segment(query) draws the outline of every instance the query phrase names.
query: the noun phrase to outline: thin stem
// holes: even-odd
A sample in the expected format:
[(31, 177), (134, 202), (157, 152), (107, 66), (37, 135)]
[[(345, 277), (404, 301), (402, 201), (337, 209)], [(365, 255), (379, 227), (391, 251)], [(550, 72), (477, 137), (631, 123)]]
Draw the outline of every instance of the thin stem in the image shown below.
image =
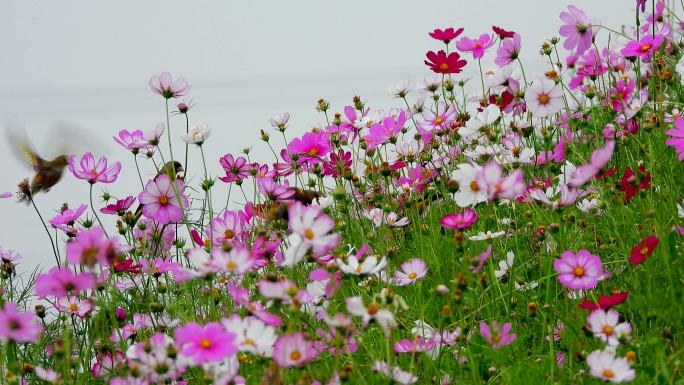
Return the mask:
[(137, 156), (138, 155), (134, 154), (134, 160), (136, 167), (137, 173), (139, 177), (139, 180), (141, 184), (142, 189), (144, 189), (144, 184), (139, 167), (139, 165), (137, 160)]
[[(188, 150), (189, 143), (186, 142), (185, 148), (185, 152), (184, 171), (184, 175), (188, 175), (187, 171), (188, 167), (188, 154), (189, 148)], [(186, 135), (189, 134), (189, 119), (187, 113), (185, 113), (186, 123)]]
[(34, 201), (32, 197), (29, 200), (33, 206), (35, 210), (38, 215), (41, 222), (49, 238), (50, 242), (57, 265), (58, 266), (61, 264), (52, 237), (48, 228)]
[(91, 211), (92, 211), (98, 223), (107, 237), (109, 238), (108, 234), (101, 221), (97, 213), (93, 204), (93, 198), (92, 200), (93, 190), (93, 185), (95, 185), (91, 183), (90, 186), (90, 192), (89, 194)]

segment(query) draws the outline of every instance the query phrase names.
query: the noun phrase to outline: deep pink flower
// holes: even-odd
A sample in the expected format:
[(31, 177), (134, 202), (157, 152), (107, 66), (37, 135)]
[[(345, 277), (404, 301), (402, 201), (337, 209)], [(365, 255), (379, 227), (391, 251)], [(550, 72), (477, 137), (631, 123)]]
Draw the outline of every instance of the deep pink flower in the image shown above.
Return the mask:
[(137, 154), (139, 150), (152, 147), (149, 142), (144, 136), (143, 130), (135, 130), (131, 132), (124, 129), (119, 132), (118, 137), (113, 137), (115, 141), (127, 149)]
[(114, 236), (108, 239), (101, 227), (92, 227), (94, 228), (80, 230), (75, 238), (67, 243), (67, 262), (74, 264), (81, 264), (91, 266), (97, 263), (108, 265), (119, 255), (120, 249), (118, 237)]
[(678, 160), (684, 160), (684, 118), (679, 117), (674, 120), (674, 128), (666, 131), (666, 134), (673, 137), (666, 139), (665, 143), (669, 146), (673, 147), (679, 155)]
[(296, 138), (290, 141), (287, 148), (291, 156), (296, 154), (300, 156), (299, 163), (304, 163), (311, 162), (318, 163), (331, 149), (329, 136), (325, 133), (320, 133), (308, 132), (301, 138)]
[(5, 302), (2, 309), (0, 309), (0, 340), (7, 340), (19, 343), (34, 342), (38, 340), (39, 335), (42, 331), (42, 327), (35, 322), (35, 315), (28, 312), (19, 312), (15, 303), (11, 302)]
[(467, 63), (466, 60), (461, 60), (460, 54), (453, 52), (447, 55), (445, 51), (441, 50), (436, 53), (432, 51), (426, 53), (427, 60), (423, 61), (427, 66), (431, 68), (433, 72), (443, 74), (460, 73)]
[(69, 157), (69, 169), (77, 178), (86, 180), (90, 183), (93, 184), (97, 182), (108, 183), (114, 182), (117, 178), (121, 170), (121, 162), (116, 162), (108, 168), (108, 162), (106, 157), (101, 157), (96, 163), (92, 153), (88, 152), (82, 156), (77, 166), (76, 161), (74, 154)]
[(652, 56), (660, 47), (664, 40), (664, 37), (661, 33), (655, 36), (651, 35), (644, 35), (639, 41), (633, 40), (628, 42), (626, 46), (620, 51), (625, 58), (635, 57), (633, 58), (640, 58), (642, 62), (648, 62)]
[(479, 217), (477, 213), (472, 208), (468, 208), (463, 212), (448, 214), (442, 217), (440, 221), (440, 225), (445, 228), (448, 228), (454, 230), (460, 230), (467, 229), (475, 223)]
[(203, 327), (195, 322), (190, 322), (184, 326), (176, 329), (175, 334), (176, 343), (180, 348), (180, 354), (193, 359), (195, 363), (199, 364), (207, 362), (220, 362), (236, 353), (238, 349), (234, 344), (235, 334), (230, 332), (226, 332), (220, 323), (212, 322)]
[(571, 187), (579, 187), (597, 175), (609, 162), (612, 156), (615, 145), (615, 141), (609, 140), (605, 142), (604, 146), (593, 151), (590, 162), (589, 162), (578, 167), (573, 173), (568, 183)]
[(630, 257), (629, 262), (633, 264), (638, 264), (643, 263), (646, 259), (652, 255), (655, 248), (658, 245), (659, 241), (657, 237), (652, 234), (644, 239), (637, 245), (632, 248)]
[(363, 137), (367, 144), (367, 148), (372, 149), (376, 148), (380, 145), (389, 141), (396, 137), (401, 131), (406, 121), (406, 113), (402, 109), (396, 121), (393, 117), (387, 117), (383, 119), (382, 123), (376, 123), (372, 124), (369, 130), (369, 134)]
[(127, 198), (117, 200), (115, 204), (110, 204), (100, 209), (101, 212), (105, 214), (116, 214), (122, 217), (128, 209), (132, 206), (136, 199), (136, 198), (132, 196), (128, 196)]
[(591, 254), (589, 251), (583, 249), (575, 254), (571, 251), (566, 251), (561, 254), (561, 258), (554, 261), (554, 269), (558, 274), (558, 280), (565, 286), (572, 289), (591, 289), (595, 287), (604, 274), (602, 267), (602, 262), (599, 256)]
[(517, 337), (515, 333), (510, 333), (512, 326), (510, 322), (506, 323), (502, 326), (501, 326), (495, 321), (491, 323), (491, 326), (482, 320), (480, 323), (480, 335), (486, 339), (493, 349), (497, 349), (501, 347), (509, 345), (515, 341)]
[(503, 67), (518, 59), (521, 48), (521, 38), (519, 34), (515, 33), (512, 39), (507, 39), (503, 40), (501, 47), (497, 49), (497, 59), (496, 57), (495, 62), (499, 67)]
[(568, 50), (576, 49), (576, 54), (581, 54), (591, 47), (593, 37), (597, 30), (593, 23), (583, 11), (574, 6), (570, 5), (567, 12), (562, 12), (560, 15), (561, 20), (565, 23), (559, 30), (560, 35), (567, 38), (564, 43), (564, 48)]
[(234, 182), (238, 182), (239, 185), (243, 179), (247, 178), (250, 174), (250, 166), (247, 161), (244, 157), (239, 157), (235, 158), (232, 154), (227, 154), (218, 160), (226, 173), (226, 177), (220, 177), (219, 179), (227, 183)]
[(494, 38), (488, 34), (482, 34), (478, 39), (472, 39), (467, 37), (463, 37), (456, 43), (456, 47), (459, 51), (464, 52), (472, 52), (474, 59), (478, 59), (483, 57), (486, 50), (491, 47), (494, 43)]
[(312, 342), (306, 340), (303, 334), (298, 332), (298, 333), (283, 335), (279, 336), (274, 345), (273, 355), (273, 359), (278, 366), (283, 367), (298, 367), (314, 359), (317, 355)]
[(191, 87), (185, 78), (179, 78), (173, 81), (171, 74), (168, 72), (164, 72), (159, 75), (153, 75), (149, 81), (150, 88), (156, 93), (167, 99), (180, 97), (185, 95), (190, 91)]
[(343, 174), (345, 170), (350, 170), (353, 164), (351, 152), (340, 149), (337, 153), (331, 152), (329, 156), (329, 161), (323, 163), (324, 176), (331, 176), (334, 178), (336, 178)]
[(433, 32), (429, 33), (429, 36), (437, 40), (441, 40), (446, 44), (458, 37), (464, 30), (463, 28), (459, 28), (455, 30), (451, 27), (444, 30), (439, 29), (435, 29)]
[(497, 26), (492, 26), (492, 29), (495, 34), (497, 34), (500, 39), (503, 40), (507, 38), (512, 38), (517, 33), (510, 31), (508, 31), (504, 29)]
[(60, 214), (52, 218), (49, 222), (53, 227), (58, 228), (64, 231), (69, 232), (73, 232), (73, 226), (76, 221), (83, 213), (86, 209), (88, 205), (82, 204), (76, 209), (74, 210), (69, 209), (65, 210)]
[(94, 276), (90, 273), (83, 273), (76, 275), (68, 268), (58, 267), (54, 267), (46, 273), (38, 275), (35, 281), (35, 287), (36, 293), (40, 298), (44, 298), (48, 296), (62, 297), (72, 294), (76, 294), (82, 291), (94, 288), (95, 284)]
[(628, 298), (629, 292), (625, 291), (626, 292), (620, 292), (614, 293), (610, 295), (600, 295), (598, 298), (598, 303), (595, 303), (588, 300), (584, 300), (579, 306), (579, 308), (587, 310), (603, 309), (607, 309), (622, 303)]
[[(183, 219), (183, 212), (188, 206), (188, 200), (184, 193), (185, 189), (185, 185), (183, 181), (179, 179), (172, 181), (168, 175), (162, 174), (151, 180), (146, 185), (144, 191), (139, 194), (138, 199), (140, 203), (144, 205), (142, 211), (145, 217), (152, 219), (161, 224), (166, 224), (179, 221)], [(178, 193), (177, 196), (173, 186)]]
[(470, 268), (473, 273), (477, 273), (481, 271), (484, 266), (484, 265), (491, 255), (492, 253), (492, 246), (491, 244), (477, 257), (472, 259), (471, 261), (474, 265), (470, 267)]
[(617, 82), (615, 87), (611, 88), (611, 91), (609, 100), (612, 104), (613, 110), (620, 112), (623, 111), (623, 107), (628, 105), (635, 87), (635, 82), (631, 78), (626, 84), (624, 80), (620, 80)]

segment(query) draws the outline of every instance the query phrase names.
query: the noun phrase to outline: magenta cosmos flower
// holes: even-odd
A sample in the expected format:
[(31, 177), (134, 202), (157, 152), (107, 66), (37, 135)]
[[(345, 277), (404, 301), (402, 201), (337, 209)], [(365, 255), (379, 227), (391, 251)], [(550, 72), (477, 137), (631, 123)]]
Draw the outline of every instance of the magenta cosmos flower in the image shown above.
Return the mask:
[[(185, 186), (184, 182), (178, 178), (173, 182), (168, 175), (163, 174), (149, 181), (148, 181), (143, 192), (139, 193), (138, 200), (143, 206), (142, 212), (144, 216), (161, 224), (166, 224), (179, 221), (183, 218), (183, 210), (188, 207), (188, 199), (184, 194)], [(176, 190), (178, 194), (176, 197)]]
[(108, 162), (106, 157), (100, 157), (96, 164), (93, 154), (89, 152), (83, 155), (77, 165), (74, 154), (69, 157), (69, 169), (77, 178), (87, 180), (89, 183), (93, 184), (97, 182), (108, 183), (113, 183), (117, 178), (121, 170), (121, 162), (116, 162), (108, 168)]
[(480, 335), (486, 339), (493, 349), (497, 349), (501, 347), (509, 345), (515, 341), (517, 337), (515, 333), (510, 333), (512, 326), (510, 322), (500, 326), (496, 321), (492, 322), (491, 326), (482, 320), (480, 323)]
[(589, 162), (578, 167), (572, 174), (568, 184), (573, 187), (579, 187), (597, 175), (609, 162), (613, 153), (615, 145), (615, 141), (609, 140), (605, 142), (604, 146), (593, 151)]
[(148, 83), (153, 91), (167, 99), (180, 97), (185, 95), (190, 91), (191, 87), (185, 78), (179, 78), (173, 81), (171, 74), (167, 72), (164, 72), (159, 75), (153, 75)]
[(236, 182), (241, 183), (242, 180), (250, 176), (251, 165), (248, 163), (246, 158), (240, 157), (235, 158), (232, 154), (225, 154), (219, 161), (227, 176), (218, 178), (227, 183)]
[(666, 139), (666, 144), (674, 148), (679, 155), (678, 160), (684, 160), (684, 118), (679, 117), (674, 120), (674, 128), (666, 131), (666, 134), (673, 137)]
[(153, 147), (145, 137), (143, 130), (135, 130), (131, 132), (124, 129), (119, 132), (118, 137), (113, 137), (114, 140), (125, 148), (131, 151), (135, 154), (137, 154), (141, 148), (142, 149)]
[(644, 35), (639, 41), (633, 40), (628, 42), (626, 46), (620, 51), (625, 58), (640, 58), (642, 62), (648, 62), (655, 51), (659, 49), (664, 40), (663, 34), (659, 34), (654, 37), (653, 35)]
[(74, 264), (81, 264), (91, 266), (97, 263), (108, 265), (117, 257), (120, 251), (119, 243), (119, 239), (115, 236), (108, 238), (101, 227), (92, 227), (94, 228), (80, 230), (77, 235), (76, 238), (67, 243), (67, 262)]
[(466, 60), (462, 60), (459, 54), (455, 52), (451, 52), (448, 56), (445, 51), (441, 50), (436, 53), (432, 51), (427, 52), (426, 56), (428, 60), (423, 61), (433, 72), (443, 74), (460, 73), (467, 63)]
[(435, 29), (434, 31), (429, 33), (429, 36), (437, 40), (441, 40), (446, 44), (458, 37), (465, 29), (462, 28), (455, 29), (451, 27), (443, 30), (439, 29)]
[(445, 228), (448, 228), (454, 230), (460, 230), (467, 229), (475, 223), (479, 217), (477, 213), (472, 208), (468, 208), (463, 212), (458, 213), (448, 214), (442, 217), (440, 221), (440, 225)]
[(226, 332), (220, 323), (213, 322), (209, 323), (203, 327), (196, 323), (192, 322), (175, 330), (175, 334), (176, 344), (181, 348), (180, 353), (185, 356), (192, 358), (195, 363), (199, 364), (207, 362), (219, 362), (233, 355), (238, 350), (234, 343), (235, 338), (235, 334), (230, 332)]
[(75, 274), (68, 268), (54, 267), (46, 273), (40, 275), (36, 278), (35, 285), (35, 289), (36, 293), (40, 298), (44, 298), (48, 296), (63, 297), (72, 294), (78, 293), (85, 290), (94, 288), (95, 284), (95, 279), (93, 275), (89, 273)]
[(565, 24), (560, 28), (559, 32), (561, 36), (565, 37), (564, 48), (568, 50), (576, 49), (578, 55), (583, 53), (591, 47), (592, 41), (594, 34), (597, 30), (592, 24), (594, 24), (583, 11), (574, 6), (568, 5), (568, 11), (560, 13), (560, 18)]
[(372, 124), (369, 130), (369, 134), (363, 137), (367, 144), (367, 148), (372, 149), (377, 147), (391, 140), (399, 134), (403, 128), (406, 121), (406, 113), (402, 109), (396, 121), (393, 117), (387, 117), (380, 123), (376, 123)]
[(35, 322), (35, 318), (34, 314), (27, 312), (19, 312), (15, 303), (11, 302), (5, 302), (3, 307), (0, 311), (0, 340), (7, 341), (7, 340), (19, 343), (30, 342), (36, 342), (42, 330), (41, 326)]
[(561, 254), (561, 258), (554, 261), (554, 269), (558, 274), (558, 280), (565, 286), (572, 289), (591, 289), (597, 286), (599, 280), (603, 277), (602, 262), (599, 256), (591, 254), (588, 250), (583, 249), (575, 254), (571, 251), (566, 251)]
[(497, 49), (497, 57), (494, 62), (500, 67), (503, 67), (518, 59), (521, 48), (521, 38), (519, 34), (515, 33), (511, 39), (504, 39), (501, 47)]
[(70, 232), (74, 230), (70, 227), (72, 227), (76, 221), (83, 213), (86, 209), (88, 205), (82, 204), (76, 209), (74, 210), (69, 209), (65, 210), (60, 214), (50, 219), (49, 223), (54, 227), (62, 230), (66, 232)]
[(305, 339), (303, 333), (296, 333), (292, 334), (279, 336), (274, 345), (273, 350), (273, 359), (278, 366), (283, 367), (287, 367), (300, 366), (314, 359), (317, 355), (312, 342)]
[(461, 38), (456, 44), (456, 48), (462, 52), (472, 52), (474, 59), (478, 59), (483, 57), (487, 49), (491, 47), (494, 43), (494, 38), (488, 34), (482, 34), (479, 38), (473, 39), (466, 37)]
[(132, 206), (136, 199), (136, 198), (132, 196), (128, 196), (127, 198), (117, 200), (116, 203), (110, 204), (100, 209), (101, 212), (105, 214), (116, 214), (122, 217), (128, 209)]
[(288, 146), (288, 150), (291, 155), (298, 154), (300, 157), (299, 163), (310, 162), (319, 162), (325, 155), (331, 151), (331, 148), (328, 134), (320, 132), (322, 133), (307, 132), (302, 138), (296, 138), (291, 141)]
[(425, 276), (428, 270), (424, 260), (418, 258), (414, 258), (406, 262), (401, 265), (401, 270), (395, 271), (395, 284), (399, 286), (404, 286), (409, 285), (414, 283)]

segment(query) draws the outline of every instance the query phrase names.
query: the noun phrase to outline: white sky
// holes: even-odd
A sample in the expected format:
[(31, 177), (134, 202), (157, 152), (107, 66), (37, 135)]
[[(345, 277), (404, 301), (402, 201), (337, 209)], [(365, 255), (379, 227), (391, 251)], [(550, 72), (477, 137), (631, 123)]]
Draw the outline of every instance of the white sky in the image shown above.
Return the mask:
[[(109, 139), (121, 129), (151, 128), (164, 118), (163, 99), (149, 90), (147, 83), (150, 76), (165, 71), (188, 78), (193, 88), (190, 96), (197, 105), (191, 114), (191, 124), (208, 123), (214, 134), (205, 146), (211, 174), (222, 174), (217, 158), (226, 153), (237, 153), (242, 147), (254, 146), (254, 159), (273, 162), (266, 146), (258, 140), (259, 130), (268, 128), (268, 117), (281, 112), (291, 112), (292, 135), (300, 134), (323, 119), (313, 108), (317, 99), (324, 96), (338, 112), (358, 94), (372, 108), (395, 106), (385, 89), (407, 79), (416, 82), (431, 75), (423, 63), (425, 51), (442, 49), (443, 45), (426, 35), (435, 28), (465, 27), (464, 37), (490, 33), (492, 24), (522, 33), (522, 58), (529, 80), (547, 69), (537, 53), (542, 41), (559, 33), (559, 13), (566, 7), (563, 1), (526, 0), (516, 1), (489, 0), (411, 1), (310, 1), (144, 1), (124, 0), (109, 2), (82, 0), (47, 1), (27, 0), (5, 0), (0, 15), (0, 36), (4, 37), (0, 62), (0, 124), (18, 122), (24, 125), (40, 149), (51, 125), (58, 121), (71, 123), (103, 141), (98, 149), (114, 160), (122, 161), (124, 168), (117, 183), (106, 186), (114, 195), (138, 195), (139, 184), (130, 154)], [(34, 211), (9, 199), (0, 201), (0, 247), (19, 250), (26, 258), (24, 269), (41, 262), (52, 263), (51, 250)], [(580, 0), (572, 3), (612, 28), (634, 21), (634, 0)], [(39, 196), (36, 201), (47, 219), (65, 201), (73, 207), (88, 200), (88, 184), (65, 173), (64, 179), (50, 194)], [(16, 183), (31, 172), (9, 153), (5, 136), (0, 134), (0, 160), (3, 165), (0, 191), (16, 191)], [(470, 56), (467, 77), (477, 78), (476, 65)], [(175, 119), (171, 128), (175, 139), (185, 127)], [(493, 62), (496, 50), (490, 49), (484, 60), (485, 67)], [(216, 193), (218, 202), (225, 199), (224, 185)], [(191, 170), (200, 171), (200, 163), (192, 163)], [(199, 162), (199, 154), (192, 152), (190, 156)], [(176, 155), (183, 144), (177, 139)], [(151, 175), (151, 164), (142, 168)], [(105, 185), (95, 185), (98, 192)]]

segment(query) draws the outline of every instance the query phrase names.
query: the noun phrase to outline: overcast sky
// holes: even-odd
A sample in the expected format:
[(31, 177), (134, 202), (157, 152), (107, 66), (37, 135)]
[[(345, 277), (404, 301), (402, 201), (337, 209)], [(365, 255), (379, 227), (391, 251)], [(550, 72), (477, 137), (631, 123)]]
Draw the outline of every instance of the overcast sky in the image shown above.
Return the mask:
[[(28, 0), (5, 0), (0, 15), (0, 35), (4, 37), (0, 66), (0, 123), (23, 124), (39, 149), (44, 150), (50, 126), (63, 121), (99, 138), (98, 155), (104, 154), (124, 165), (119, 181), (113, 185), (95, 185), (99, 195), (103, 187), (119, 196), (139, 194), (139, 185), (131, 155), (110, 139), (121, 129), (148, 129), (164, 119), (163, 99), (148, 89), (149, 76), (165, 71), (187, 78), (193, 87), (190, 97), (197, 106), (190, 112), (191, 124), (208, 123), (214, 134), (205, 146), (211, 174), (222, 173), (217, 160), (222, 154), (239, 152), (242, 147), (253, 147), (255, 159), (272, 163), (267, 147), (258, 141), (259, 129), (268, 129), (268, 117), (286, 111), (292, 113), (290, 137), (302, 133), (323, 119), (313, 108), (317, 99), (324, 96), (338, 112), (357, 94), (372, 108), (389, 107), (395, 104), (385, 89), (406, 80), (415, 83), (431, 75), (423, 64), (425, 51), (442, 49), (442, 44), (426, 35), (435, 28), (464, 27), (466, 37), (490, 32), (492, 23), (521, 33), (523, 45), (522, 58), (529, 79), (537, 77), (547, 68), (537, 53), (542, 41), (559, 33), (559, 14), (565, 7), (565, 1), (531, 0), (374, 1), (362, 0), (326, 1), (143, 1), (123, 0), (111, 2), (84, 0), (40, 1)], [(17, 250), (26, 257), (25, 268), (40, 262), (53, 263), (46, 235), (33, 211), (11, 199), (0, 200), (0, 247)], [(35, 199), (47, 219), (52, 216), (63, 201), (75, 206), (88, 200), (88, 184), (65, 173), (64, 181), (51, 192)], [(572, 3), (607, 25), (617, 27), (634, 19), (634, 0), (580, 0)], [(0, 160), (3, 164), (0, 192), (15, 191), (18, 180), (30, 175), (30, 170), (9, 153), (5, 135), (0, 135)], [(178, 154), (182, 144), (177, 138), (184, 126), (176, 118), (171, 123)], [(490, 66), (496, 53), (492, 48), (485, 57), (484, 66)], [(476, 65), (470, 63), (465, 77), (477, 77)], [(216, 192), (217, 200), (225, 200), (225, 188), (222, 184)], [(190, 173), (200, 171), (200, 163), (192, 163)], [(152, 165), (143, 165), (144, 173), (151, 175)], [(199, 162), (199, 154), (192, 152), (190, 156)]]

